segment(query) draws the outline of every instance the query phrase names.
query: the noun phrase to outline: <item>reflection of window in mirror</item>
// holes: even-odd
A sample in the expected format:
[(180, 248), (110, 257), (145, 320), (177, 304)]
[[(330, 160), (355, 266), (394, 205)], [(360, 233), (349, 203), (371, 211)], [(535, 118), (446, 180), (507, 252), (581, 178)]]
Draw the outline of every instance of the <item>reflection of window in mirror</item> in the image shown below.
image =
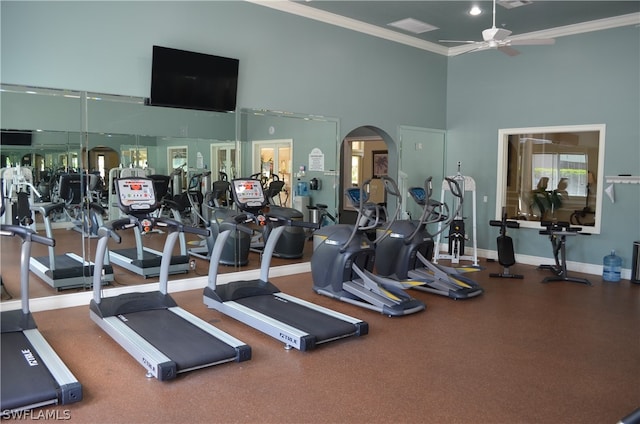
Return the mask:
[(179, 146), (177, 147), (168, 147), (168, 159), (169, 167), (171, 170), (182, 167), (186, 166), (187, 162), (187, 146)]
[(364, 155), (364, 142), (360, 141), (355, 141), (351, 143), (351, 186), (355, 187), (359, 186), (362, 179), (363, 172), (362, 167), (362, 163)]
[(137, 149), (132, 149), (131, 154), (131, 162), (133, 167), (146, 169), (148, 166), (148, 159), (147, 148), (135, 148)]
[(496, 206), (497, 214), (501, 213), (502, 207), (506, 207), (509, 218), (519, 220), (523, 227), (540, 228), (540, 221), (552, 220), (570, 222), (571, 224), (584, 227), (584, 232), (599, 233), (601, 209), (605, 130), (605, 125), (581, 125), (576, 126), (504, 129), (499, 131), (497, 195)]
[(237, 155), (236, 144), (234, 143), (212, 143), (211, 146), (211, 170), (215, 178), (220, 178), (220, 173), (224, 173), (227, 177), (230, 180), (238, 177)]

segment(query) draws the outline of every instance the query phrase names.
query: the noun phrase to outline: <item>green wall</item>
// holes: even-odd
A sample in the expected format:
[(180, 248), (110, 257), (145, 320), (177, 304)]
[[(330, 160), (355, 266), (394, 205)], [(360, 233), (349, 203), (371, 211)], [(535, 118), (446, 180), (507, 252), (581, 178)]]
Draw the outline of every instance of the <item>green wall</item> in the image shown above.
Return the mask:
[[(147, 97), (150, 85), (151, 48), (154, 44), (240, 59), (238, 107), (277, 110), (339, 118), (339, 140), (357, 127), (372, 125), (397, 138), (402, 126), (446, 130), (446, 173), (454, 174), (456, 162), (461, 161), (463, 172), (476, 178), (479, 199), (486, 195), (489, 201), (478, 205), (478, 247), (495, 250), (495, 230), (485, 224), (495, 216), (495, 184), (497, 161), (497, 132), (499, 128), (597, 123), (607, 123), (605, 174), (640, 173), (639, 128), (639, 34), (635, 26), (559, 38), (554, 46), (522, 47), (522, 55), (513, 58), (492, 50), (450, 58), (244, 2), (5, 2), (0, 3), (1, 23), (1, 82)], [(602, 234), (583, 238), (570, 254), (571, 260), (598, 265), (611, 248), (618, 249), (629, 269), (632, 242), (640, 237), (640, 205), (638, 187), (616, 185), (616, 204), (604, 199)], [(518, 252), (529, 255), (550, 256), (549, 242), (530, 229), (515, 234)], [(295, 152), (307, 152), (321, 141), (298, 137)], [(402, 170), (424, 179), (430, 171), (412, 164)], [(398, 159), (398, 152), (390, 152), (390, 160)], [(397, 161), (391, 163), (391, 175), (396, 171)], [(434, 153), (425, 148), (416, 156)], [(321, 147), (324, 152), (334, 148), (330, 145)]]
[[(606, 124), (604, 175), (624, 173), (640, 175), (640, 43), (639, 28), (631, 26), (560, 38), (551, 46), (522, 47), (520, 56), (510, 57), (497, 51), (489, 51), (458, 56), (449, 59), (447, 109), (447, 173), (455, 173), (456, 161), (462, 161), (463, 173), (475, 177), (479, 197), (488, 196), (488, 203), (478, 203), (478, 237), (481, 247), (495, 250), (496, 229), (485, 225), (491, 219), (495, 219), (495, 208), (498, 129), (561, 125)], [(624, 259), (623, 268), (631, 268), (632, 243), (640, 238), (640, 185), (616, 184), (616, 203), (603, 196), (601, 234), (568, 240), (568, 260), (602, 265), (602, 258), (615, 248)], [(523, 229), (509, 232), (515, 241), (518, 254), (552, 257), (548, 238), (538, 234), (538, 230)], [(602, 191), (608, 184), (597, 187)]]

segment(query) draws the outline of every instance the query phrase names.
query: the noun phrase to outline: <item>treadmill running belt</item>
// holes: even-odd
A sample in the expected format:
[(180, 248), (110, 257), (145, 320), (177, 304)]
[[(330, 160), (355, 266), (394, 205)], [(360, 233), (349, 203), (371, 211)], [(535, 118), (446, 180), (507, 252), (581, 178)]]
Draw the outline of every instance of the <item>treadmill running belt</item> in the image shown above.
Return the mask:
[(46, 274), (55, 280), (87, 276), (91, 276), (93, 266), (87, 265), (85, 266), (80, 262), (66, 255), (56, 255), (55, 260), (56, 269), (51, 271), (49, 257), (38, 257), (33, 259), (39, 262), (47, 268)]
[(212, 364), (233, 360), (236, 356), (236, 349), (210, 334), (190, 323), (167, 309), (157, 309), (125, 314), (123, 322), (172, 360), (176, 362), (178, 372)]
[[(131, 263), (136, 266), (143, 268), (158, 267), (161, 265), (161, 256), (143, 249), (143, 257), (141, 260), (137, 259), (137, 248), (127, 248), (115, 250), (113, 252), (117, 253), (131, 260)], [(171, 257), (170, 265), (174, 265), (188, 263), (189, 259), (188, 256), (182, 255), (175, 255)]]
[(22, 332), (11, 332), (1, 334), (1, 378), (0, 411), (9, 410), (34, 405), (52, 403), (57, 403), (58, 397), (58, 385), (38, 354)]
[(354, 334), (357, 330), (355, 325), (334, 317), (296, 303), (288, 301), (282, 298), (270, 294), (268, 295), (253, 296), (234, 300), (236, 302), (286, 324), (306, 332), (311, 335), (316, 336), (318, 343)]

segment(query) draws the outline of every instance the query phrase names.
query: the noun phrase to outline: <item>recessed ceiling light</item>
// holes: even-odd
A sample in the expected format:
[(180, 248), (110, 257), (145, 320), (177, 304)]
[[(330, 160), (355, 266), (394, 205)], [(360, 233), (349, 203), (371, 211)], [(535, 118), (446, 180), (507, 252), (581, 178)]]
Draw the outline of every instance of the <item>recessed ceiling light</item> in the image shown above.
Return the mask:
[(482, 10), (476, 5), (474, 5), (469, 11), (468, 13), (473, 16), (476, 16), (481, 14), (482, 12)]
[(439, 28), (434, 26), (412, 18), (407, 18), (401, 20), (390, 23), (388, 25), (416, 34), (420, 34), (426, 32), (433, 31)]

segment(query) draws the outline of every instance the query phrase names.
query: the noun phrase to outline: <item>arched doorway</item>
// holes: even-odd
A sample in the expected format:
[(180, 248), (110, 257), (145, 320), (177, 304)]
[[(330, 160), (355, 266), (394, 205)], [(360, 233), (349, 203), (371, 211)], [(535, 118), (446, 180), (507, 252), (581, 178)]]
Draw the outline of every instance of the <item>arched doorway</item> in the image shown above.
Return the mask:
[(341, 144), (339, 201), (340, 223), (354, 224), (357, 214), (349, 204), (343, 193), (347, 187), (359, 186), (368, 179), (373, 179), (372, 186), (371, 201), (378, 203), (386, 203), (383, 188), (377, 189), (376, 177), (383, 175), (389, 175), (394, 179), (397, 172), (397, 151), (396, 144), (389, 134), (376, 126), (362, 126), (351, 131), (346, 135)]

